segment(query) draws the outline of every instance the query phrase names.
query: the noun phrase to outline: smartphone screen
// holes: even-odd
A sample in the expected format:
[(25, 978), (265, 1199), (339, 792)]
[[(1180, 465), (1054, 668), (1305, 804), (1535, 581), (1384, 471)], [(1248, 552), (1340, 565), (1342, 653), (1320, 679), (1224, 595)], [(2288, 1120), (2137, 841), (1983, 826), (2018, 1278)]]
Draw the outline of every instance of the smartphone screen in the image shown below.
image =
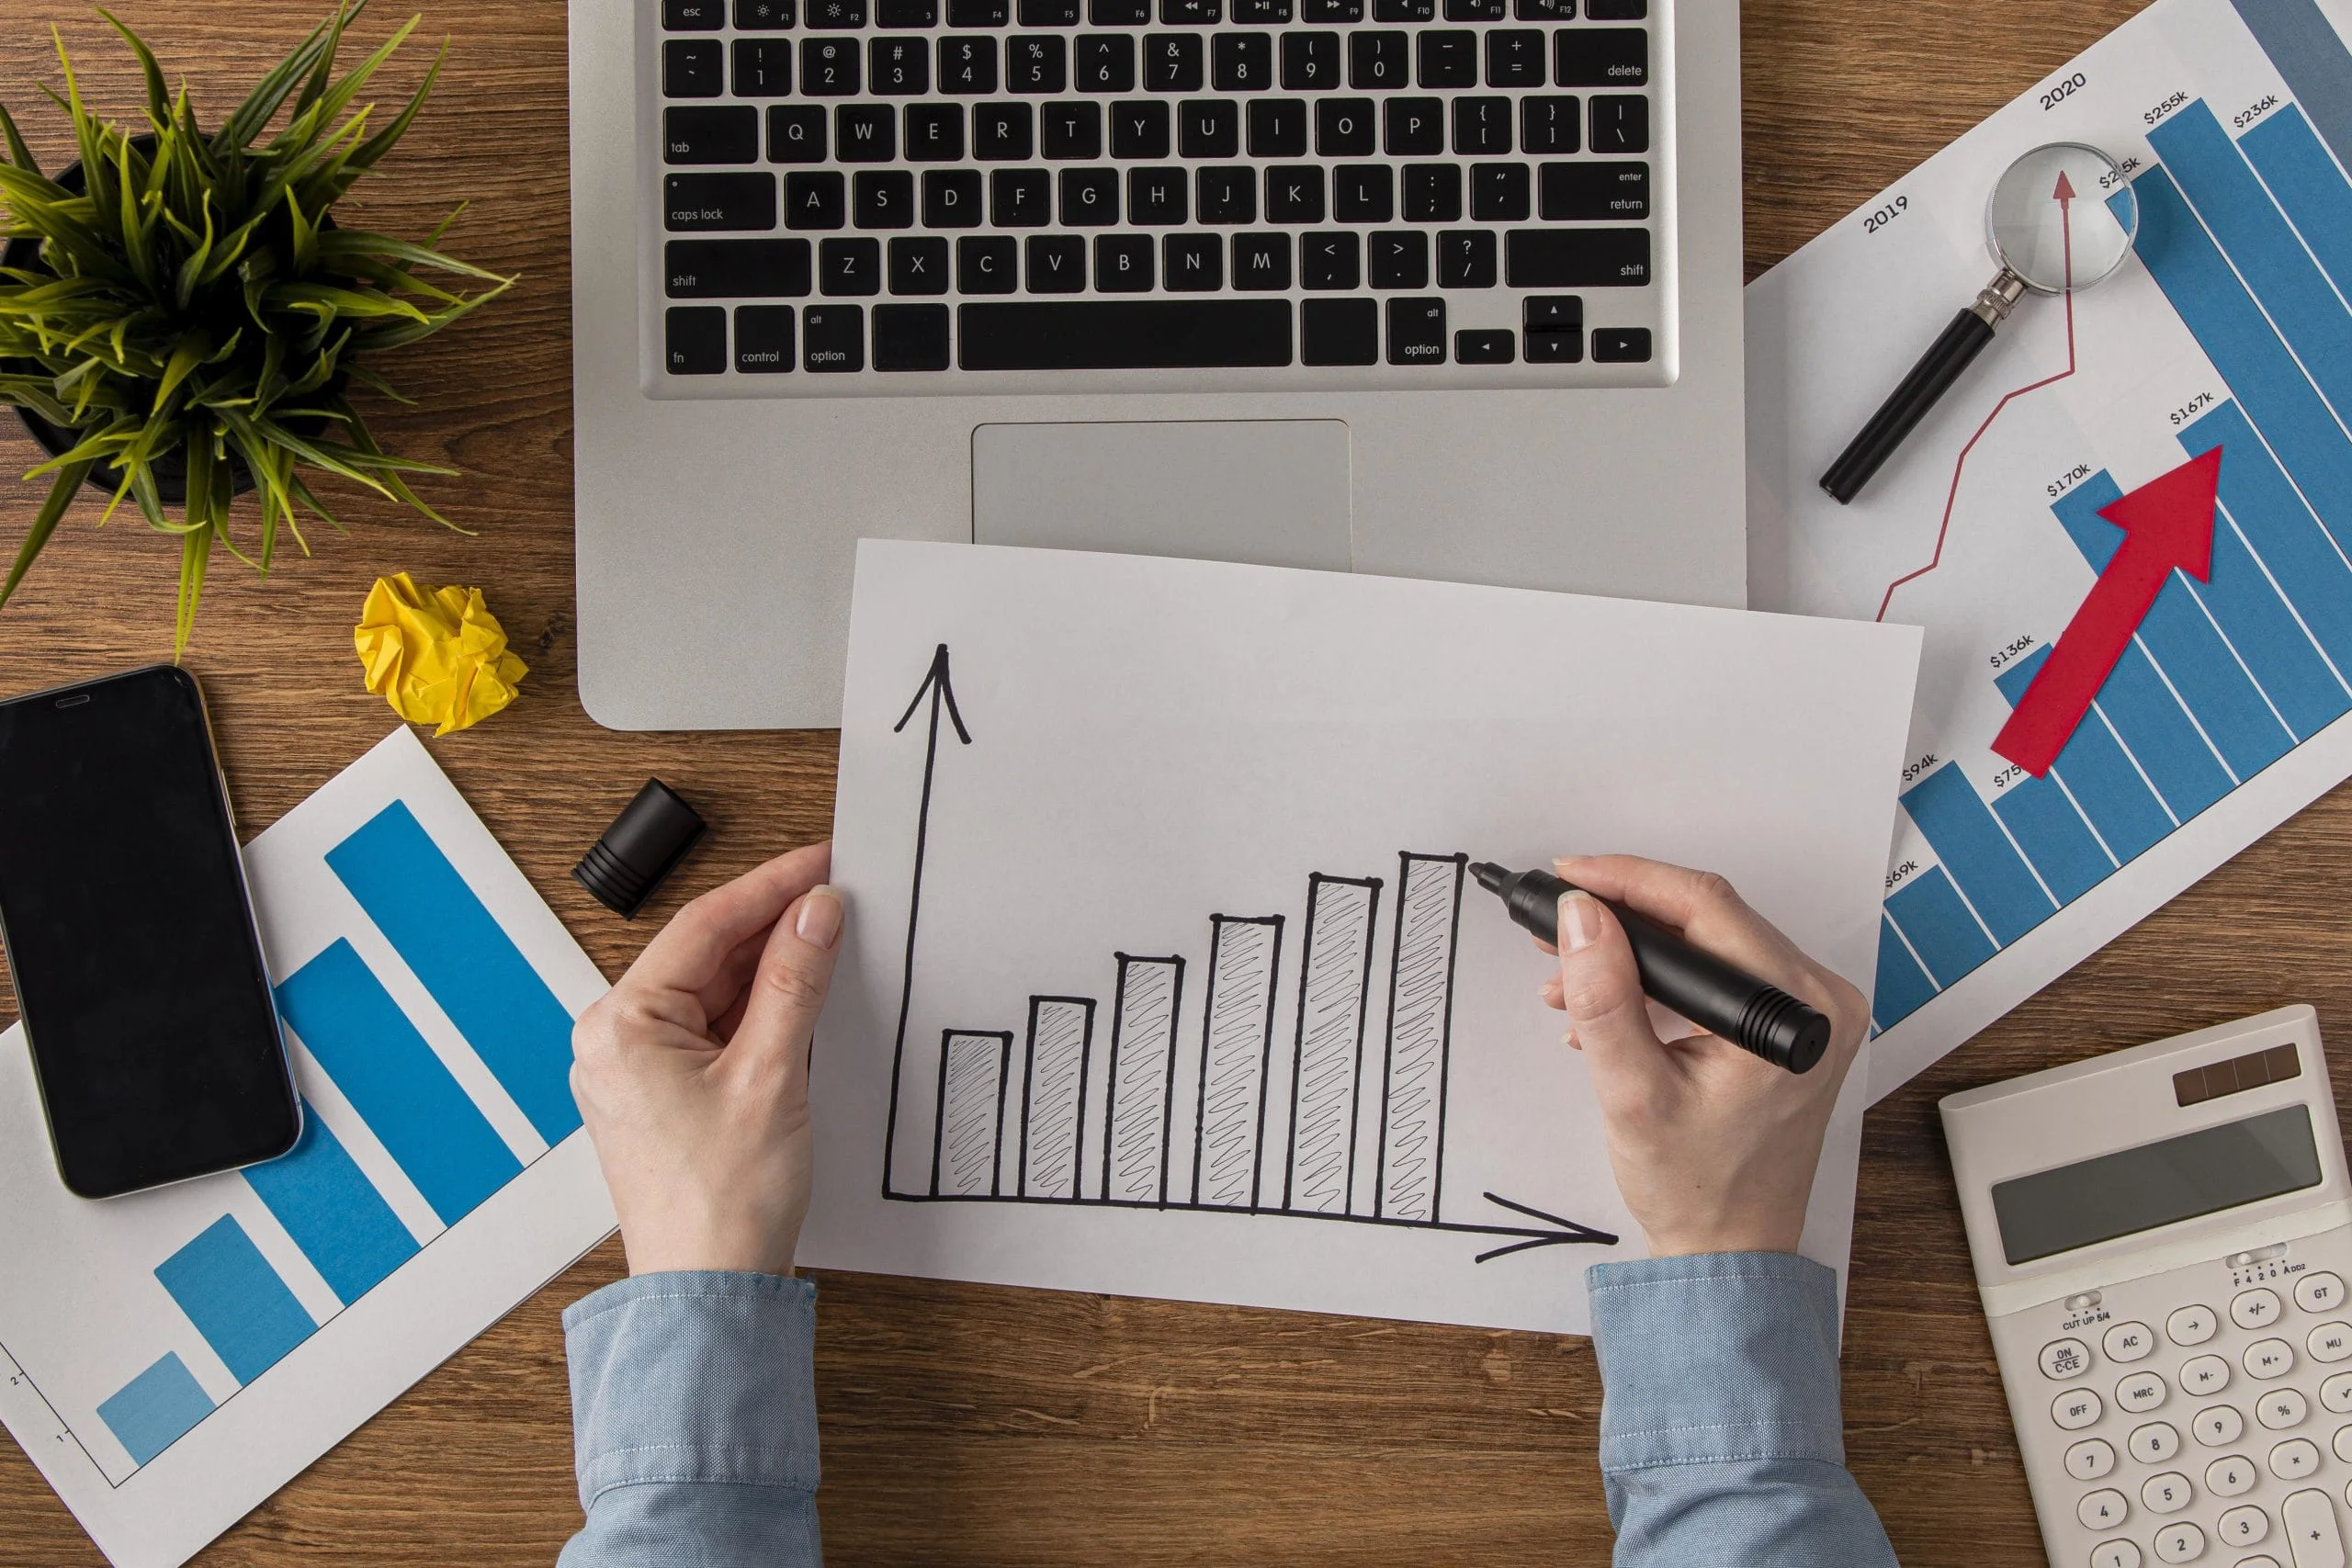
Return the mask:
[(163, 665), (0, 704), (0, 926), (62, 1176), (69, 1190), (89, 1198), (110, 1196), (271, 1158), (293, 1147), (300, 1117), (198, 688), (185, 671)]

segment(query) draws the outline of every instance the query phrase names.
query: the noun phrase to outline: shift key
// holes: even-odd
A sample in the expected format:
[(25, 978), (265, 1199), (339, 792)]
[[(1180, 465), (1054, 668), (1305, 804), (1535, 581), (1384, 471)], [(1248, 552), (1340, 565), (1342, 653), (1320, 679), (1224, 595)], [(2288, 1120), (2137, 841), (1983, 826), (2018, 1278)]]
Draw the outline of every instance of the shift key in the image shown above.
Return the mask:
[(1568, 288), (1645, 286), (1651, 281), (1651, 234), (1645, 229), (1513, 230), (1507, 234), (1506, 281), (1510, 288)]
[(775, 175), (763, 171), (717, 174), (672, 175), (665, 177), (663, 190), (666, 228), (672, 231), (770, 231), (776, 226), (777, 200)]

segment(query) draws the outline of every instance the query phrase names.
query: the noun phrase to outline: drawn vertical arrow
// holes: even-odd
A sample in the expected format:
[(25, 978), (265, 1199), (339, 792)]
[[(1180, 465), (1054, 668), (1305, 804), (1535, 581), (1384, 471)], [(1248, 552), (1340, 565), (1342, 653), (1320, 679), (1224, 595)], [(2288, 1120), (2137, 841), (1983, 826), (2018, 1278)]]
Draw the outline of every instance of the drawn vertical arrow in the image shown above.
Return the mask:
[(900, 1003), (896, 1033), (886, 1135), (883, 1196), (892, 1197), (891, 1185), (905, 1045), (910, 1019), (918, 927), (935, 768), (939, 753), (943, 709), (961, 744), (969, 745), (972, 738), (961, 716), (953, 693), (948, 646), (938, 644), (925, 677), (892, 733), (902, 733), (928, 697), (930, 708), (906, 940)]

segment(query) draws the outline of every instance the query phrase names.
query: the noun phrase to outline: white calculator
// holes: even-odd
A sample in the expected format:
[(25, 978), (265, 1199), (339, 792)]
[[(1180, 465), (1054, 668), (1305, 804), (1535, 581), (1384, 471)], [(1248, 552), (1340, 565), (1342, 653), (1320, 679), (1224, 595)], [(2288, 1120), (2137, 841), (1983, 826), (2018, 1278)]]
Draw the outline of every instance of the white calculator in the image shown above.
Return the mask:
[(2225, 1568), (2346, 1568), (2352, 1525), (2352, 1194), (2314, 1011), (2298, 1006), (1951, 1096), (1939, 1103), (1975, 1269), (2049, 1559), (2054, 1568), (2121, 1568), (2211, 1562)]

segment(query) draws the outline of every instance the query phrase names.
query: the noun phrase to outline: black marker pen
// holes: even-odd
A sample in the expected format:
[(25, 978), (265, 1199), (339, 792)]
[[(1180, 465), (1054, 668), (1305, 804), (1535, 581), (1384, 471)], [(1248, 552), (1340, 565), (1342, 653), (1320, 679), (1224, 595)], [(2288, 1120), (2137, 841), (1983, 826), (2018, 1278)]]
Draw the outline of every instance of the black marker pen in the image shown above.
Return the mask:
[[(1832, 1035), (1831, 1022), (1822, 1013), (1776, 987), (1695, 947), (1683, 939), (1614, 901), (1604, 900), (1624, 928), (1645, 994), (1696, 1025), (1795, 1074), (1805, 1073), (1821, 1058)], [(1467, 868), (1480, 886), (1502, 897), (1511, 919), (1544, 941), (1557, 945), (1557, 905), (1574, 886), (1544, 871), (1513, 874), (1490, 863), (1476, 863)]]

